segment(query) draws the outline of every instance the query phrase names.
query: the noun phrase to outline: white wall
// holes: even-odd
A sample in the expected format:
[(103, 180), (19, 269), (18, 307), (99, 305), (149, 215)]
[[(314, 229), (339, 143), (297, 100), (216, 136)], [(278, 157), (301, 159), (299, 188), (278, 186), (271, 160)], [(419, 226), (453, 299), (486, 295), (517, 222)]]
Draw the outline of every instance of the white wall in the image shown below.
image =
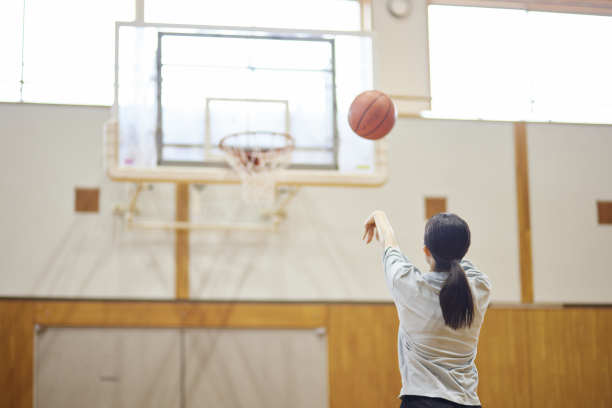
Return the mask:
[(423, 256), (424, 196), (447, 196), (450, 210), (460, 213), (470, 223), (473, 234), (473, 244), (468, 256), (492, 277), (496, 289), (494, 297), (497, 301), (515, 301), (519, 299), (516, 205), (511, 124), (417, 120), (401, 120), (390, 136), (391, 172), (389, 183), (380, 189), (316, 188), (303, 188), (289, 208), (289, 217), (278, 234), (252, 233), (205, 233), (193, 235), (191, 249), (191, 280), (193, 297), (202, 298), (284, 299), (389, 300), (381, 273), (381, 250), (379, 246), (367, 247), (360, 240), (363, 222), (373, 209), (387, 210), (403, 249), (417, 265), (426, 270)]
[(429, 52), (428, 47), (427, 20), (427, 0), (412, 0), (412, 11), (409, 15), (401, 19), (393, 17), (387, 10), (387, 0), (373, 0), (372, 5), (372, 28), (374, 32), (374, 59), (375, 87), (380, 90), (389, 94), (397, 96), (395, 102), (400, 114), (418, 114), (423, 110), (430, 110)]
[(528, 128), (528, 141), (531, 217), (535, 300), (545, 302), (612, 303), (612, 264), (611, 260), (612, 238), (612, 225), (598, 225), (596, 200), (612, 200), (612, 126), (593, 126), (530, 124)]
[[(421, 251), (424, 220), (424, 195), (447, 196), (450, 210), (458, 212), (468, 220), (473, 230), (473, 246), (468, 255), (491, 276), (496, 287), (494, 299), (500, 301), (519, 300), (515, 198), (513, 171), (512, 128), (511, 124), (403, 119), (389, 137), (391, 148), (391, 172), (389, 184), (379, 189), (303, 188), (289, 208), (289, 217), (278, 234), (193, 232), (191, 240), (191, 293), (194, 298), (209, 299), (346, 300), (390, 300), (381, 276), (380, 248), (366, 248), (359, 239), (365, 216), (378, 207), (387, 210), (399, 235), (402, 247), (417, 264), (424, 267)], [(174, 235), (170, 232), (126, 230), (120, 217), (113, 215), (113, 205), (127, 202), (130, 184), (111, 183), (103, 176), (101, 162), (101, 127), (109, 112), (103, 109), (26, 105), (0, 105), (1, 133), (12, 137), (2, 137), (2, 159), (7, 168), (0, 178), (3, 201), (1, 241), (5, 252), (1, 260), (0, 295), (19, 295), (85, 297), (172, 298), (174, 294)], [(174, 202), (173, 185), (155, 185), (152, 191), (144, 192), (139, 205), (143, 217), (172, 219)], [(102, 189), (100, 214), (74, 214), (74, 186), (98, 186)], [(194, 207), (200, 193), (192, 189)], [(488, 247), (493, 236), (497, 245)]]
[[(174, 273), (173, 234), (165, 232), (126, 231), (116, 217), (111, 216), (113, 203), (125, 201), (128, 186), (110, 183), (102, 173), (102, 126), (109, 114), (109, 109), (84, 107), (0, 104), (0, 158), (4, 171), (0, 172), (0, 215), (2, 256), (0, 260), (0, 295), (17, 296), (145, 297), (149, 298), (170, 297), (174, 292)], [(76, 187), (101, 187), (100, 214), (74, 213), (74, 188)], [(163, 193), (164, 200), (148, 199), (149, 207), (167, 203), (165, 208), (152, 207), (149, 211), (173, 217), (173, 204), (164, 199), (170, 194)], [(162, 191), (161, 187), (148, 195), (153, 196)]]
[[(304, 188), (289, 208), (289, 217), (278, 234), (194, 233), (191, 240), (191, 296), (202, 299), (353, 300), (390, 300), (380, 276), (380, 249), (364, 247), (359, 236), (363, 220), (375, 207), (388, 211), (406, 253), (422, 268), (423, 196), (447, 196), (450, 209), (465, 217), (473, 230), (473, 244), (468, 256), (493, 278), (493, 301), (519, 301), (516, 201), (511, 123), (401, 119), (389, 138), (391, 146), (391, 174), (389, 184), (379, 189)], [(83, 297), (174, 298), (174, 236), (171, 232), (126, 230), (121, 218), (113, 215), (113, 205), (126, 202), (131, 185), (108, 182), (102, 172), (102, 125), (110, 113), (106, 108), (0, 104), (0, 164), (1, 223), (0, 296), (66, 296)], [(612, 285), (605, 250), (611, 247), (610, 228), (595, 225), (595, 199), (611, 199), (610, 162), (612, 126), (528, 125), (532, 233), (534, 256), (535, 297), (537, 301), (610, 302), (612, 298), (605, 290)], [(373, 1), (373, 27), (376, 32), (375, 49), (376, 86), (392, 94), (429, 96), (425, 0), (414, 1), (413, 14), (404, 20), (396, 20), (387, 13), (384, 0)], [(158, 185), (143, 193), (139, 207), (144, 217), (172, 219), (174, 202), (173, 185)], [(100, 214), (74, 214), (74, 187), (98, 186), (101, 190)], [(207, 195), (192, 189), (192, 204)]]
[[(191, 296), (202, 299), (350, 300), (389, 300), (380, 275), (380, 249), (364, 247), (359, 238), (362, 221), (375, 207), (387, 210), (397, 231), (403, 249), (422, 269), (423, 196), (447, 196), (450, 210), (465, 216), (473, 231), (473, 244), (468, 256), (492, 276), (494, 287), (493, 301), (519, 301), (516, 204), (511, 123), (402, 119), (389, 137), (391, 152), (391, 176), (388, 184), (379, 189), (304, 188), (289, 208), (289, 217), (278, 234), (250, 233), (193, 233), (191, 241)], [(114, 204), (126, 202), (131, 185), (107, 182), (101, 167), (101, 127), (109, 111), (98, 108), (1, 104), (0, 109), (0, 156), (5, 170), (0, 175), (1, 221), (0, 295), (114, 298), (172, 298), (174, 294), (174, 236), (171, 232), (126, 230), (121, 218), (112, 214)], [(593, 303), (610, 302), (610, 271), (606, 254), (612, 243), (612, 228), (597, 224), (595, 202), (599, 199), (612, 199), (612, 170), (608, 156), (612, 150), (612, 128), (608, 126), (533, 124), (528, 125), (529, 166), (535, 301)], [(139, 206), (143, 216), (165, 219), (173, 218), (173, 185), (158, 185), (143, 193)], [(100, 214), (74, 214), (74, 186), (100, 186), (101, 205)], [(202, 193), (192, 189), (193, 207)]]

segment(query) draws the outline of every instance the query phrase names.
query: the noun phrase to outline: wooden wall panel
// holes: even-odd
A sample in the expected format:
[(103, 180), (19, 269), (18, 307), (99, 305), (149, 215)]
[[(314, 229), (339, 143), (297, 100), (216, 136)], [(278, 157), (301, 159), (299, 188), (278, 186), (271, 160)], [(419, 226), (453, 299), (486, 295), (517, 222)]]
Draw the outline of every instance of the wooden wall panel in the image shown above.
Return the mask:
[[(492, 308), (487, 311), (481, 333), (476, 362), (479, 373), (479, 396), (484, 407), (503, 408), (523, 408), (529, 406), (531, 387), (531, 377), (529, 361), (529, 339), (527, 335), (528, 320), (527, 319), (529, 311), (522, 309), (496, 309)], [(510, 389), (513, 393), (511, 398), (499, 398), (508, 394)]]
[(401, 385), (397, 356), (397, 342), (398, 320), (395, 307), (391, 305), (331, 305), (329, 314), (328, 343), (330, 394), (330, 407), (334, 408), (347, 407), (382, 407), (399, 406), (398, 397)]
[(0, 403), (0, 407), (23, 408), (33, 408), (33, 368), (34, 332), (33, 303), (26, 301), (0, 301)]
[[(3, 358), (0, 368), (0, 407), (33, 407), (33, 355), (34, 325), (86, 327), (231, 327), (254, 328), (303, 328), (326, 327), (328, 333), (330, 408), (377, 407), (399, 407), (397, 398), (401, 385), (397, 359), (397, 335), (398, 323), (395, 307), (391, 304), (237, 303), (173, 302), (0, 300), (0, 352)], [(513, 308), (493, 307), (489, 309), (482, 329), (477, 360), (480, 377), (479, 395), (485, 407), (612, 407), (612, 308), (598, 307), (546, 308), (517, 306)]]
[(530, 369), (533, 384), (531, 401), (533, 407), (597, 407), (602, 408), (612, 406), (612, 376), (610, 371), (609, 360), (612, 352), (609, 322), (612, 318), (612, 310), (579, 309), (535, 310), (528, 313), (530, 345)]
[(59, 327), (63, 326), (116, 327), (190, 327), (293, 328), (314, 328), (327, 326), (327, 308), (320, 304), (242, 303), (168, 302), (70, 301), (42, 301), (36, 303), (35, 318), (37, 323), (47, 326)]
[(607, 403), (608, 406), (612, 406), (612, 308), (603, 308), (595, 311), (596, 319), (596, 336), (593, 340), (594, 346), (596, 350), (597, 360), (595, 365), (587, 367), (588, 370), (596, 370), (601, 377), (597, 379), (603, 384), (602, 390), (598, 392), (603, 403)]

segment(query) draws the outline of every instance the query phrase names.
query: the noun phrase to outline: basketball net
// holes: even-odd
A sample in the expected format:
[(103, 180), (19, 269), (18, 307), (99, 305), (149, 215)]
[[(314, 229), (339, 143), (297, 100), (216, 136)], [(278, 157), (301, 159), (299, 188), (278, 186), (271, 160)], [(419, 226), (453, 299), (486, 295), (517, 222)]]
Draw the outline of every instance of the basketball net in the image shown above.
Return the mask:
[(228, 163), (239, 175), (242, 185), (242, 198), (245, 202), (262, 208), (274, 206), (277, 176), (280, 170), (287, 167), (290, 163), (295, 141), (289, 134), (284, 133), (261, 131), (248, 131), (228, 135), (221, 139), (219, 146), (224, 153)]

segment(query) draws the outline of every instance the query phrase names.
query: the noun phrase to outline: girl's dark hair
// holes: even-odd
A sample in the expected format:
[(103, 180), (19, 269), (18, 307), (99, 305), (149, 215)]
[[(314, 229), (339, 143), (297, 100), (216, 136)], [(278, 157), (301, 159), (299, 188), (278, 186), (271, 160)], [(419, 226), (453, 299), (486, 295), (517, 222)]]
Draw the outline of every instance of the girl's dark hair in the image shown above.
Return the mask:
[(470, 245), (470, 231), (466, 222), (457, 215), (449, 213), (440, 213), (430, 218), (425, 227), (425, 244), (434, 258), (436, 271), (448, 271), (449, 275), (440, 291), (439, 300), (445, 324), (455, 330), (464, 327), (470, 327), (473, 320), (474, 310), (473, 296), (464, 271), (459, 263), (466, 253)]

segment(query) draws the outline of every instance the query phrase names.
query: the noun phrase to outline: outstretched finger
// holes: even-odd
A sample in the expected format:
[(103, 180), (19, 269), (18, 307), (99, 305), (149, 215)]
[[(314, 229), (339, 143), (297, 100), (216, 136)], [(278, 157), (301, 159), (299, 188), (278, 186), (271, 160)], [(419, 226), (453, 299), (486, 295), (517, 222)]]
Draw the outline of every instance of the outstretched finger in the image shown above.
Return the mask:
[(371, 225), (367, 225), (364, 227), (364, 231), (362, 239), (365, 240), (367, 240), (367, 238), (372, 228)]
[(368, 245), (372, 240), (374, 235), (374, 228), (370, 228), (368, 232), (368, 237), (367, 241)]

